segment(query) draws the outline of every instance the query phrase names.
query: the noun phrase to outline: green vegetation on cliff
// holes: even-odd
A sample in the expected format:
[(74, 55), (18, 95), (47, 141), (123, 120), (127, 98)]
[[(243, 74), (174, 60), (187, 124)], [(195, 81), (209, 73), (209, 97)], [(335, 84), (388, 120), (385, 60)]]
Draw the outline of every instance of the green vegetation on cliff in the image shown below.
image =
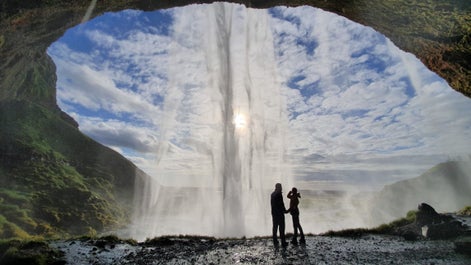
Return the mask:
[(0, 264), (5, 265), (24, 265), (35, 265), (58, 264), (65, 264), (60, 258), (64, 255), (61, 252), (50, 247), (49, 244), (43, 241), (27, 241), (12, 240), (8, 241), (0, 241)]
[(133, 194), (134, 178), (136, 174), (142, 174), (133, 164), (114, 151), (99, 144), (82, 134), (77, 128), (75, 122), (59, 110), (53, 111), (27, 101), (0, 102), (0, 238), (23, 238), (35, 235), (46, 237), (66, 235), (93, 234), (100, 230), (116, 228), (125, 225), (128, 221)]
[(471, 216), (471, 206), (467, 206), (457, 212), (458, 215), (469, 216)]

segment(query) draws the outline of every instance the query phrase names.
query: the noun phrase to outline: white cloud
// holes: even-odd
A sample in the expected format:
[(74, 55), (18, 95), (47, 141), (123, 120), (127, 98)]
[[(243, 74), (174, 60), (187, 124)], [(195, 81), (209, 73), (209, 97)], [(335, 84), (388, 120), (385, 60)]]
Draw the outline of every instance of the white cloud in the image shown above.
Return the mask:
[[(305, 147), (305, 155), (320, 154), (329, 157), (347, 154), (356, 156), (373, 155), (379, 158), (394, 155), (419, 155), (431, 166), (450, 154), (456, 152), (461, 154), (469, 152), (470, 143), (464, 139), (469, 136), (470, 119), (459, 114), (471, 105), (468, 98), (457, 95), (444, 81), (440, 81), (421, 64), (395, 47), (386, 39), (372, 30), (347, 21), (343, 18), (308, 8), (277, 8), (273, 27), (276, 34), (279, 67), (285, 85), (296, 89), (286, 88), (285, 94), (288, 98), (288, 108), (292, 111), (290, 124), (291, 132), (290, 142), (295, 150)], [(365, 163), (353, 162), (346, 164), (350, 171), (374, 167), (365, 159)], [(300, 45), (300, 40), (306, 41), (306, 36), (310, 36), (311, 43), (316, 47), (313, 53), (309, 54), (309, 45)], [(395, 167), (407, 166), (412, 169), (418, 160), (394, 163)], [(309, 92), (306, 87), (313, 89), (313, 93), (308, 100), (300, 94)], [(304, 78), (293, 85), (290, 80), (297, 76)], [(433, 162), (426, 157), (430, 154), (438, 154)], [(338, 161), (332, 161), (332, 165), (339, 167)], [(326, 161), (317, 168), (328, 165)], [(401, 177), (411, 177), (414, 175), (404, 175)]]
[[(57, 68), (57, 73), (59, 77), (57, 84), (58, 90), (58, 100), (62, 108), (73, 110), (69, 103), (77, 104), (87, 109), (98, 111), (107, 111), (117, 115), (128, 114), (138, 119), (146, 121), (153, 118), (151, 117), (159, 113), (159, 109), (145, 93), (140, 93), (127, 89), (118, 88), (117, 84), (121, 81), (114, 78), (113, 69), (107, 68), (92, 61), (93, 57), (80, 53), (75, 52), (61, 45), (56, 49), (48, 50), (54, 57)], [(71, 55), (68, 61), (66, 54)]]
[(140, 153), (155, 153), (158, 147), (158, 136), (152, 128), (146, 127), (139, 127), (129, 123), (116, 120), (105, 120), (98, 118), (94, 118), (80, 117), (79, 122), (81, 131), (93, 138), (106, 145), (130, 149)]

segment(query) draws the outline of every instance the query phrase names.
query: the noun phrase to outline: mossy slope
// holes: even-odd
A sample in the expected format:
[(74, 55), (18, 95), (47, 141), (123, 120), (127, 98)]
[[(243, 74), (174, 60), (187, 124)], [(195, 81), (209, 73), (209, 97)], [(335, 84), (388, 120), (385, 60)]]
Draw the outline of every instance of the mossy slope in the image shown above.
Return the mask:
[(0, 238), (25, 237), (32, 235), (39, 235), (47, 237), (59, 235), (75, 235), (115, 228), (126, 224), (132, 200), (135, 174), (143, 174), (130, 162), (114, 151), (97, 143), (80, 132), (71, 118), (67, 116), (59, 110), (54, 111), (27, 101), (0, 102)]

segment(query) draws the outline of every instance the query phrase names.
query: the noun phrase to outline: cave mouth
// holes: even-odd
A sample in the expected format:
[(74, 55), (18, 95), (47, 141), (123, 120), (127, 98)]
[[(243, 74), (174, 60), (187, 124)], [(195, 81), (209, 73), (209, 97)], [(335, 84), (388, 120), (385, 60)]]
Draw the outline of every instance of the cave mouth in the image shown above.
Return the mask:
[[(219, 3), (208, 5), (195, 5), (151, 12), (128, 10), (117, 13), (108, 13), (71, 29), (47, 50), (57, 66), (58, 106), (78, 121), (82, 132), (121, 153), (164, 185), (175, 187), (207, 187), (212, 181), (203, 177), (211, 170), (204, 161), (215, 154), (211, 149), (216, 132), (221, 129), (218, 114), (213, 111), (224, 94), (216, 95), (207, 89), (219, 76), (214, 74), (229, 65), (234, 84), (245, 89), (233, 89), (235, 99), (245, 93), (252, 96), (262, 92), (259, 103), (268, 105), (255, 114), (264, 116), (264, 133), (280, 130), (284, 132), (284, 144), (280, 149), (289, 167), (293, 183), (307, 190), (377, 190), (391, 182), (416, 176), (438, 163), (448, 160), (451, 155), (467, 155), (470, 149), (469, 134), (471, 119), (461, 115), (471, 104), (468, 99), (449, 88), (445, 81), (429, 71), (414, 57), (401, 51), (379, 33), (339, 16), (309, 7), (288, 8), (278, 7), (262, 10), (251, 10), (236, 4)], [(231, 104), (233, 113), (251, 113), (255, 105), (248, 100)], [(251, 87), (250, 82), (271, 83), (274, 78), (279, 94), (271, 94), (270, 88)], [(284, 125), (273, 129), (268, 126), (270, 119)], [(328, 228), (312, 225), (310, 230), (315, 233)], [(224, 49), (225, 61), (216, 56), (220, 50), (210, 47)], [(223, 29), (226, 36), (207, 34), (218, 31), (214, 28)], [(271, 40), (272, 58), (268, 57), (267, 44)], [(278, 100), (278, 107), (272, 109), (274, 102), (264, 102), (274, 98)], [(254, 114), (247, 123), (258, 124)], [(208, 20), (208, 9), (213, 9), (212, 20)], [(260, 62), (267, 62), (267, 68), (259, 66)], [(287, 120), (279, 120), (281, 111)], [(223, 17), (217, 11), (225, 11)], [(272, 187), (264, 182), (263, 187)]]

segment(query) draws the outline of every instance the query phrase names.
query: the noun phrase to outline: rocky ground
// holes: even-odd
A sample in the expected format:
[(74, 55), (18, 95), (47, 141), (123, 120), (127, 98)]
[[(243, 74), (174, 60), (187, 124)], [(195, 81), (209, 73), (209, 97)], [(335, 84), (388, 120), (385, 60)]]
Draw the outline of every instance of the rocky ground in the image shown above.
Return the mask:
[(471, 256), (456, 253), (454, 244), (452, 240), (430, 240), (406, 241), (402, 237), (383, 235), (364, 235), (357, 238), (353, 238), (322, 236), (308, 236), (306, 246), (299, 246), (289, 245), (286, 249), (280, 248), (275, 248), (269, 238), (241, 239), (218, 239), (199, 237), (164, 237), (137, 244), (127, 243), (123, 241), (115, 242), (111, 240), (89, 240), (56, 241), (50, 245), (66, 254), (64, 258), (66, 264), (234, 264), (238, 263), (243, 264), (438, 264), (460, 264), (467, 265), (471, 264)]
[(45, 241), (25, 241), (13, 240), (0, 244), (0, 265), (16, 264), (51, 264), (55, 265), (72, 264), (92, 264), (96, 265), (121, 264), (285, 264), (408, 264), (447, 265), (454, 264), (471, 265), (471, 206), (457, 214), (439, 214), (429, 205), (421, 203), (417, 212), (408, 213), (407, 217), (373, 229), (350, 229), (339, 231), (330, 231), (322, 235), (307, 235), (305, 245), (290, 245), (285, 248), (274, 247), (270, 237), (231, 239), (218, 239), (210, 237), (182, 236), (159, 237), (139, 243), (133, 240), (124, 240), (112, 235), (98, 238), (85, 237), (76, 239)]

